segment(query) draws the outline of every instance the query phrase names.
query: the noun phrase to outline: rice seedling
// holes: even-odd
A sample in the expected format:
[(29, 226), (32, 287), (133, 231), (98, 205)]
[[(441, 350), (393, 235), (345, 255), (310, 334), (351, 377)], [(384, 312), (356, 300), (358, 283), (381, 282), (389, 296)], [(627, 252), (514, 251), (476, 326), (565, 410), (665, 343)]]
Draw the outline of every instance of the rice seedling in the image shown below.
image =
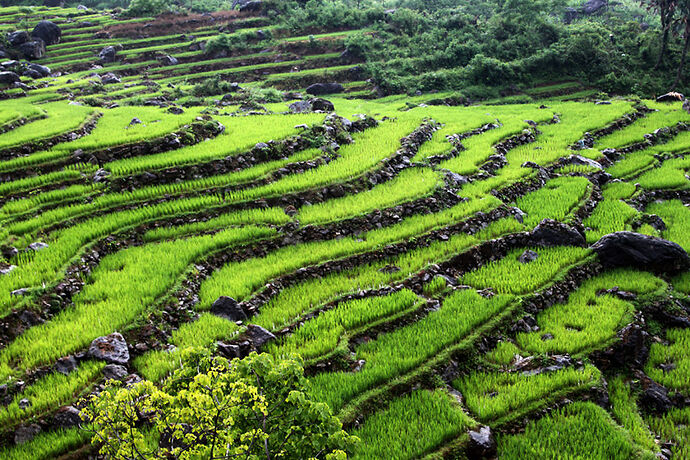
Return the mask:
[(621, 160), (606, 169), (607, 172), (615, 178), (624, 179), (640, 173), (656, 165), (659, 162), (647, 151), (643, 150), (629, 153)]
[(576, 402), (556, 411), (550, 415), (528, 424), (524, 433), (516, 435), (503, 435), (498, 440), (498, 456), (502, 459), (550, 459), (555, 458), (571, 460), (582, 458), (605, 460), (627, 460), (633, 458), (642, 458), (650, 460), (655, 458), (654, 454), (637, 447), (628, 432), (615, 424), (611, 417), (604, 409), (590, 402)]
[(644, 173), (636, 180), (643, 188), (656, 190), (661, 189), (686, 189), (690, 186), (690, 182), (687, 176), (687, 172), (690, 167), (690, 157), (686, 158), (675, 158), (666, 160), (658, 167), (650, 170)]
[(523, 353), (513, 342), (505, 341), (500, 341), (493, 350), (487, 353), (484, 357), (490, 362), (502, 366), (507, 366), (513, 362), (516, 356)]
[(409, 395), (395, 400), (386, 408), (369, 417), (362, 426), (353, 433), (362, 440), (353, 459), (379, 459), (386, 458), (399, 460), (420, 458), (436, 449), (444, 443), (462, 434), (477, 424), (464, 413), (458, 404), (449, 394), (442, 390), (417, 390)]
[(660, 416), (651, 416), (646, 419), (652, 431), (660, 436), (662, 440), (668, 441), (672, 444), (671, 450), (675, 458), (679, 458), (683, 459), (690, 458), (690, 408), (684, 408), (680, 409), (672, 409)]
[(402, 290), (384, 297), (375, 297), (355, 300), (341, 303), (334, 309), (326, 311), (298, 328), (294, 333), (279, 341), (271, 343), (267, 351), (277, 355), (288, 355), (292, 353), (298, 353), (306, 360), (318, 358), (335, 350), (339, 345), (346, 346), (348, 337), (360, 329), (409, 311), (419, 306), (420, 300), (412, 291)]
[[(105, 362), (93, 361), (80, 362), (78, 369), (66, 375), (58, 372), (54, 372), (42, 377), (33, 384), (28, 386), (21, 392), (16, 395), (0, 414), (0, 420), (5, 428), (15, 426), (21, 422), (49, 411), (69, 402), (100, 376), (101, 369), (105, 366)], [(28, 399), (31, 404), (26, 408), (20, 407), (19, 402), (23, 399)]]
[(603, 199), (598, 204), (590, 216), (583, 220), (583, 224), (586, 228), (586, 238), (588, 243), (593, 243), (603, 236), (616, 231), (631, 230), (630, 223), (634, 217), (638, 215), (638, 211), (621, 200), (629, 198), (634, 194), (636, 189), (634, 185), (626, 182), (613, 182), (606, 185), (602, 190)]
[(252, 226), (237, 229), (231, 229), (215, 234), (171, 242), (156, 243), (129, 248), (105, 257), (91, 276), (86, 286), (74, 299), (74, 306), (60, 312), (49, 321), (26, 331), (0, 352), (0, 381), (4, 379), (14, 371), (27, 370), (83, 348), (96, 338), (120, 329), (135, 320), (157, 299), (169, 290), (194, 261), (208, 253), (236, 245), (253, 242), (276, 234), (274, 230)]
[(593, 366), (586, 366), (582, 369), (574, 368), (569, 368), (533, 375), (524, 375), (520, 373), (495, 372), (491, 373), (477, 372), (453, 381), (453, 386), (463, 394), (467, 406), (478, 419), (484, 422), (505, 418), (515, 417), (556, 400), (568, 394), (597, 385), (601, 377), (600, 371)]
[(612, 414), (617, 421), (629, 432), (633, 440), (640, 446), (648, 450), (655, 452), (660, 450), (649, 428), (639, 413), (636, 401), (628, 385), (622, 376), (618, 376), (608, 380), (609, 395), (612, 407)]
[(47, 460), (59, 457), (63, 454), (70, 452), (89, 442), (92, 434), (79, 428), (74, 428), (67, 430), (59, 430), (39, 433), (36, 437), (26, 443), (4, 448), (0, 450), (0, 457), (7, 460), (24, 460), (28, 459), (39, 460)]
[(668, 388), (673, 389), (686, 394), (690, 391), (690, 357), (687, 352), (690, 346), (690, 331), (683, 329), (671, 329), (666, 331), (666, 337), (670, 344), (666, 345), (659, 343), (653, 343), (650, 349), (650, 355), (645, 370), (648, 375), (654, 380)]
[(586, 281), (570, 296), (567, 303), (553, 305), (538, 315), (537, 320), (540, 330), (536, 332), (517, 334), (516, 341), (521, 349), (534, 353), (546, 353), (555, 352), (575, 354), (584, 354), (596, 349), (602, 348), (615, 339), (619, 329), (632, 320), (634, 304), (608, 294), (600, 294), (600, 292), (616, 287), (622, 290), (643, 295), (663, 291), (667, 284), (662, 280), (649, 273), (626, 269), (610, 271)]
[(579, 204), (588, 196), (592, 188), (591, 184), (585, 177), (559, 177), (549, 181), (539, 190), (532, 192), (517, 200), (516, 205), (527, 214), (523, 224), (532, 227), (538, 225), (542, 220), (547, 218), (562, 221), (566, 221)]
[(686, 251), (690, 250), (690, 209), (679, 200), (668, 200), (670, 201), (656, 202), (652, 203), (647, 207), (646, 212), (651, 214), (655, 214), (662, 218), (666, 226), (666, 230), (662, 231), (662, 236), (667, 239), (675, 242), (682, 246)]
[[(355, 359), (362, 360), (366, 363), (358, 373), (338, 372), (318, 374), (311, 379), (313, 393), (317, 399), (324, 401), (335, 411), (339, 411), (346, 403), (361, 393), (411, 371), (449, 347), (462, 341), (478, 331), (479, 327), (494, 316), (507, 309), (514, 298), (510, 295), (497, 295), (490, 299), (485, 299), (472, 290), (462, 290), (454, 293), (445, 300), (441, 308), (415, 323), (392, 332), (381, 335), (376, 339), (357, 347)], [(401, 354), (399, 350), (407, 350)]]
[(477, 270), (469, 272), (461, 278), (461, 282), (479, 289), (491, 289), (498, 293), (520, 295), (536, 291), (556, 279), (557, 275), (582, 262), (591, 255), (588, 249), (574, 247), (556, 247), (552, 248), (537, 248), (531, 249), (538, 254), (538, 259), (525, 264), (519, 261), (520, 256), (524, 253), (526, 249), (517, 249), (510, 252), (501, 260), (489, 262)]

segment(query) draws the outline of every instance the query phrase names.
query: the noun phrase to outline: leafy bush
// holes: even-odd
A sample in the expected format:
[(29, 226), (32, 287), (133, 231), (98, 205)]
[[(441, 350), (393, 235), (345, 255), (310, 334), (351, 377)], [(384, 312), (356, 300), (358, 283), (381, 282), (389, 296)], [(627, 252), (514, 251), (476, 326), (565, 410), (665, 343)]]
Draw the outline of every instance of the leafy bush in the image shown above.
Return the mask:
[(343, 431), (341, 423), (325, 404), (312, 401), (305, 392), (306, 381), (300, 359), (294, 357), (275, 361), (270, 355), (253, 353), (246, 359), (229, 361), (223, 358), (211, 357), (210, 353), (188, 350), (183, 357), (183, 364), (161, 388), (146, 380), (127, 388), (111, 380), (102, 393), (92, 398), (83, 416), (95, 429), (92, 443), (101, 445), (100, 453), (113, 458), (183, 459), (245, 456), (249, 458), (311, 458), (322, 456), (327, 459), (345, 459), (347, 451), (351, 451), (359, 440)]

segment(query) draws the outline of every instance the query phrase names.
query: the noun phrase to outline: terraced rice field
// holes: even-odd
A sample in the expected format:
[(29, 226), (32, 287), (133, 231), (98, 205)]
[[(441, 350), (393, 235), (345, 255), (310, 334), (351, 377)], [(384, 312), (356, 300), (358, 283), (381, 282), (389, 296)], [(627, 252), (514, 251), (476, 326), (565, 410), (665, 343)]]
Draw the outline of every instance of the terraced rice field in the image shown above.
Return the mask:
[[(297, 352), (304, 358), (313, 396), (326, 403), (363, 442), (354, 458), (478, 458), (477, 439), (490, 428), (500, 458), (690, 458), (690, 359), (690, 273), (687, 268), (638, 263), (614, 268), (592, 245), (608, 234), (626, 230), (669, 240), (690, 251), (689, 115), (676, 103), (618, 99), (601, 103), (550, 98), (544, 87), (531, 90), (538, 103), (457, 107), (430, 104), (441, 95), (365, 99), (352, 62), (341, 62), (343, 30), (307, 38), (268, 28), (265, 18), (234, 14), (213, 20), (213, 24), (176, 22), (177, 35), (127, 36), (137, 23), (77, 10), (37, 8), (28, 19), (51, 18), (64, 27), (62, 43), (49, 46), (44, 64), (61, 73), (1, 91), (0, 110), (0, 376), (1, 458), (53, 458), (76, 451), (87, 454), (88, 435), (59, 415), (104, 384), (104, 363), (86, 353), (93, 339), (119, 331), (130, 346), (125, 379), (163, 381), (179, 362), (181, 349), (204, 346), (231, 358), (255, 349), (278, 356)], [(297, 94), (244, 111), (235, 100), (183, 95), (208, 75), (240, 82), (240, 86), (299, 90), (316, 81), (348, 81), (352, 90), (329, 98), (335, 110), (289, 113)], [(217, 58), (189, 49), (190, 44), (218, 32), (218, 27), (244, 39), (246, 54)], [(119, 61), (93, 69), (94, 54), (109, 44), (122, 45)], [(246, 318), (229, 318), (213, 306), (222, 295), (235, 300)], [(274, 335), (263, 347), (246, 339), (259, 326)], [(0, 22), (5, 28), (21, 14), (17, 8), (0, 9)], [(119, 72), (122, 83), (100, 86), (98, 75)], [(165, 67), (154, 57), (159, 52), (175, 55), (181, 63)], [(265, 50), (255, 32), (271, 31), (270, 47)], [(576, 88), (572, 83), (558, 83), (553, 93)]]

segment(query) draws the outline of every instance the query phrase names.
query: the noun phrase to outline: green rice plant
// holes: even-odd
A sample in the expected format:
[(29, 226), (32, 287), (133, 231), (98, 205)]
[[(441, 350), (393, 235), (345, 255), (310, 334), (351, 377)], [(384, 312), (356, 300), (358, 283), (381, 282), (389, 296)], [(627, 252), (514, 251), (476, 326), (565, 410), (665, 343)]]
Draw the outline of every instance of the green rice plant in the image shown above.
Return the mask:
[[(644, 371), (653, 379), (662, 385), (686, 394), (690, 391), (690, 356), (687, 351), (690, 346), (690, 330), (682, 329), (670, 329), (666, 331), (666, 337), (670, 344), (666, 345), (659, 343), (653, 343), (650, 349), (650, 355)], [(664, 364), (673, 364), (675, 367), (665, 370), (659, 367)]]
[(286, 215), (283, 209), (276, 207), (264, 209), (249, 209), (223, 214), (217, 217), (208, 220), (175, 226), (162, 226), (146, 232), (143, 236), (144, 241), (151, 242), (182, 237), (207, 231), (226, 228), (233, 225), (250, 224), (260, 224), (283, 225), (291, 221), (290, 217)]
[(0, 128), (23, 119), (28, 121), (32, 121), (46, 116), (46, 112), (39, 106), (32, 105), (21, 99), (7, 99), (0, 102), (0, 106), (2, 109), (0, 112)]
[(211, 140), (169, 152), (112, 161), (104, 166), (117, 177), (121, 177), (145, 171), (197, 163), (226, 157), (247, 151), (257, 143), (263, 141), (282, 139), (298, 131), (293, 127), (299, 124), (312, 124), (320, 122), (324, 119), (324, 114), (300, 114), (296, 115), (272, 115), (237, 117), (216, 117), (226, 128), (222, 134)]
[(488, 131), (480, 135), (471, 137), (462, 141), (465, 150), (461, 151), (459, 155), (454, 158), (442, 162), (439, 166), (463, 175), (470, 175), (478, 172), (478, 167), (487, 161), (490, 156), (495, 153), (494, 145), (508, 138), (519, 134), (529, 127), (525, 120), (530, 119), (537, 123), (543, 123), (552, 119), (554, 112), (550, 110), (539, 110), (523, 105), (507, 106), (492, 112), (498, 119), (501, 125), (499, 128)]
[(129, 248), (105, 257), (94, 271), (83, 290), (74, 297), (74, 305), (60, 312), (49, 321), (26, 331), (0, 352), (0, 380), (7, 378), (14, 370), (25, 371), (39, 365), (49, 363), (60, 357), (86, 347), (93, 339), (120, 329), (134, 321), (160, 297), (173, 287), (178, 279), (194, 261), (211, 252), (275, 235), (275, 230), (251, 226), (235, 229), (231, 229), (215, 234), (171, 242), (156, 243)]
[(650, 170), (644, 173), (636, 180), (643, 188), (656, 190), (661, 189), (686, 189), (690, 186), (690, 182), (686, 174), (690, 166), (690, 157), (686, 158), (675, 158), (664, 161), (659, 167)]
[(522, 263), (518, 259), (526, 249), (517, 249), (510, 252), (501, 260), (488, 262), (479, 269), (466, 273), (461, 279), (461, 283), (470, 285), (477, 289), (491, 289), (498, 293), (520, 295), (528, 294), (542, 288), (553, 281), (559, 275), (573, 266), (583, 262), (591, 254), (588, 249), (573, 247), (555, 247), (551, 248), (532, 248), (539, 256), (534, 262)]
[(288, 355), (292, 353), (297, 353), (307, 360), (319, 358), (333, 351), (339, 346), (345, 347), (350, 336), (359, 330), (382, 320), (397, 316), (418, 307), (420, 303), (419, 297), (410, 290), (402, 290), (384, 297), (374, 297), (344, 302), (308, 321), (290, 335), (276, 342), (271, 343), (267, 351), (276, 355)]
[(534, 170), (521, 167), (526, 162), (532, 162), (543, 166), (554, 162), (561, 158), (569, 155), (567, 148), (581, 138), (584, 133), (600, 128), (614, 121), (631, 109), (631, 103), (618, 101), (606, 106), (600, 106), (594, 111), (589, 104), (566, 102), (553, 104), (552, 109), (560, 115), (561, 121), (557, 123), (539, 126), (540, 134), (535, 142), (519, 146), (509, 151), (506, 155), (507, 165), (496, 172), (496, 175), (486, 180), (472, 182), (462, 187), (462, 196), (483, 196), (495, 189), (506, 186), (528, 177), (534, 174)]
[(488, 196), (486, 200), (466, 201), (438, 213), (412, 216), (390, 227), (374, 230), (355, 237), (350, 237), (327, 241), (312, 242), (285, 247), (271, 253), (264, 257), (231, 263), (213, 273), (201, 286), (199, 308), (206, 309), (222, 294), (242, 301), (271, 279), (299, 268), (329, 260), (365, 252), (396, 242), (401, 241), (466, 218), (480, 210), (488, 210), (495, 206), (497, 200)]
[(63, 188), (32, 194), (25, 198), (11, 200), (5, 203), (0, 209), (0, 219), (13, 218), (17, 218), (19, 214), (24, 214), (42, 206), (49, 205), (53, 205), (74, 199), (82, 199), (91, 196), (105, 188), (104, 184), (94, 183), (86, 185), (74, 185)]
[(612, 407), (612, 414), (615, 418), (630, 434), (633, 440), (640, 446), (645, 449), (656, 452), (659, 448), (655, 441), (649, 428), (639, 413), (636, 401), (628, 385), (622, 376), (618, 376), (608, 380), (609, 395)]
[(516, 336), (517, 345), (522, 349), (534, 353), (548, 353), (555, 352), (577, 354), (584, 354), (603, 347), (615, 340), (618, 330), (631, 321), (635, 309), (632, 303), (610, 295), (597, 295), (602, 291), (616, 287), (622, 290), (644, 295), (663, 291), (666, 287), (666, 283), (652, 274), (629, 269), (622, 269), (608, 272), (586, 281), (570, 296), (567, 303), (553, 305), (538, 315), (537, 322), (540, 328), (539, 332), (521, 333)]
[(59, 430), (39, 433), (36, 437), (26, 443), (4, 448), (0, 450), (0, 458), (8, 460), (24, 460), (28, 459), (37, 460), (47, 460), (56, 458), (66, 453), (77, 450), (80, 447), (88, 443), (92, 435), (84, 429), (77, 428), (66, 430)]
[(669, 154), (683, 153), (690, 150), (690, 131), (682, 131), (668, 142), (662, 144), (658, 144), (649, 148), (650, 153), (654, 154), (671, 153)]
[(686, 271), (681, 274), (673, 278), (672, 282), (674, 289), (686, 295), (690, 295), (690, 271)]
[(601, 372), (594, 366), (586, 366), (582, 368), (567, 368), (551, 372), (546, 372), (535, 375), (524, 375), (520, 373), (496, 372), (477, 372), (458, 379), (452, 382), (453, 387), (463, 394), (467, 407), (483, 422), (494, 421), (498, 419), (515, 417), (550, 403), (568, 394), (597, 385), (601, 378)]
[(460, 290), (447, 297), (439, 310), (410, 325), (385, 334), (356, 348), (356, 359), (365, 361), (364, 367), (358, 372), (333, 372), (319, 374), (311, 378), (313, 395), (318, 399), (325, 402), (335, 411), (339, 411), (349, 401), (361, 393), (411, 371), (437, 355), (445, 349), (462, 341), (475, 333), (480, 326), (507, 308), (513, 300), (512, 296), (497, 295), (490, 299), (485, 299), (472, 290)]
[(303, 225), (324, 223), (348, 218), (376, 210), (391, 207), (404, 202), (428, 196), (444, 184), (439, 173), (427, 168), (411, 168), (403, 171), (394, 179), (374, 187), (370, 190), (310, 206), (301, 207), (297, 218)]
[(527, 214), (524, 224), (530, 227), (538, 225), (542, 220), (547, 218), (565, 222), (580, 203), (591, 193), (592, 187), (591, 183), (585, 177), (558, 177), (547, 182), (545, 186), (518, 199), (516, 205)]
[(617, 231), (630, 230), (631, 228), (630, 224), (633, 219), (639, 212), (621, 200), (631, 197), (635, 192), (635, 185), (624, 182), (613, 182), (606, 185), (602, 190), (603, 199), (598, 204), (590, 216), (583, 220), (583, 224), (586, 228), (586, 239), (588, 243), (593, 243), (599, 240), (604, 235)]
[(650, 113), (624, 128), (613, 132), (597, 140), (595, 145), (597, 149), (602, 150), (608, 148), (618, 149), (634, 143), (643, 141), (645, 134), (651, 133), (660, 128), (674, 126), (679, 122), (686, 122), (690, 120), (690, 116), (678, 105), (672, 105), (665, 103), (659, 103), (652, 101), (644, 101), (644, 104), (655, 112)]
[[(14, 426), (35, 416), (39, 416), (69, 402), (100, 376), (100, 372), (106, 363), (99, 361), (86, 361), (80, 363), (76, 370), (67, 375), (58, 372), (54, 372), (42, 377), (16, 395), (0, 414), (0, 419), (5, 429)], [(19, 402), (23, 399), (28, 399), (31, 403), (26, 409), (20, 408)]]
[(420, 458), (441, 446), (446, 442), (457, 437), (477, 424), (464, 413), (456, 401), (444, 390), (418, 390), (410, 394), (395, 400), (387, 407), (367, 418), (364, 424), (353, 433), (362, 440), (353, 457), (355, 459), (367, 459), (376, 460), (385, 458), (400, 460)]
[(569, 164), (558, 168), (555, 172), (562, 175), (575, 174), (589, 174), (598, 172), (600, 170), (597, 167), (588, 165), (573, 164)]
[(24, 144), (38, 141), (75, 130), (87, 122), (96, 112), (93, 108), (79, 106), (69, 105), (63, 102), (51, 102), (43, 105), (42, 109), (45, 110), (47, 117), (19, 127), (2, 134), (0, 137), (0, 150), (4, 150)]
[(513, 342), (507, 341), (500, 341), (493, 350), (487, 353), (485, 357), (489, 362), (502, 366), (508, 366), (514, 361), (516, 356), (521, 354), (522, 352)]
[(660, 416), (651, 416), (646, 419), (653, 432), (660, 436), (662, 440), (669, 441), (672, 445), (671, 450), (673, 454), (673, 458), (685, 459), (690, 458), (690, 408), (685, 408), (679, 409), (672, 409)]
[(529, 422), (523, 434), (501, 436), (498, 440), (498, 457), (505, 460), (540, 459), (555, 459), (572, 460), (579, 459), (606, 460), (655, 459), (654, 454), (637, 447), (628, 432), (615, 424), (611, 417), (604, 409), (590, 402), (575, 402), (536, 421)]
[(690, 209), (684, 205), (682, 201), (678, 200), (671, 200), (660, 202), (653, 202), (647, 207), (646, 212), (651, 214), (655, 214), (662, 218), (666, 225), (666, 230), (662, 231), (662, 236), (667, 239), (675, 242), (682, 246), (686, 251), (690, 251)]
[(637, 174), (650, 168), (658, 163), (656, 159), (647, 150), (645, 150), (628, 153), (624, 158), (606, 169), (607, 172), (615, 178), (624, 179)]
[(35, 176), (8, 182), (0, 183), (0, 195), (7, 195), (21, 192), (25, 192), (36, 188), (54, 184), (82, 179), (85, 176), (81, 170), (74, 168), (69, 168), (64, 170), (42, 175)]

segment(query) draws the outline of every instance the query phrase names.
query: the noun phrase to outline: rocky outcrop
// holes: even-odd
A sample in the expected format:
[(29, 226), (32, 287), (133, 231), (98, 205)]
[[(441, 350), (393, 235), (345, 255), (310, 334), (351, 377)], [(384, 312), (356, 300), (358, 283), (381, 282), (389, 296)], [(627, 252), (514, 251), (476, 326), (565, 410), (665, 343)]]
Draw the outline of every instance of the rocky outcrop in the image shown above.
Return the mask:
[(127, 363), (130, 357), (127, 344), (123, 336), (119, 333), (115, 333), (94, 339), (89, 348), (88, 355), (93, 358), (103, 360), (111, 364), (118, 364), (122, 365)]
[(37, 38), (41, 39), (47, 45), (51, 45), (59, 43), (62, 33), (60, 27), (56, 24), (50, 21), (45, 20), (39, 22), (32, 31), (31, 36)]
[(626, 231), (622, 231), (606, 235), (593, 245), (592, 249), (597, 253), (602, 264), (609, 267), (622, 267), (626, 266), (663, 273), (677, 273), (690, 267), (690, 259), (685, 250), (676, 243), (661, 239), (641, 234)]
[(323, 95), (328, 94), (339, 93), (344, 91), (344, 87), (338, 83), (315, 83), (306, 88), (306, 93), (313, 95)]
[(566, 224), (550, 219), (545, 219), (531, 232), (532, 245), (545, 247), (565, 245), (580, 246), (585, 246), (585, 238), (578, 230)]

